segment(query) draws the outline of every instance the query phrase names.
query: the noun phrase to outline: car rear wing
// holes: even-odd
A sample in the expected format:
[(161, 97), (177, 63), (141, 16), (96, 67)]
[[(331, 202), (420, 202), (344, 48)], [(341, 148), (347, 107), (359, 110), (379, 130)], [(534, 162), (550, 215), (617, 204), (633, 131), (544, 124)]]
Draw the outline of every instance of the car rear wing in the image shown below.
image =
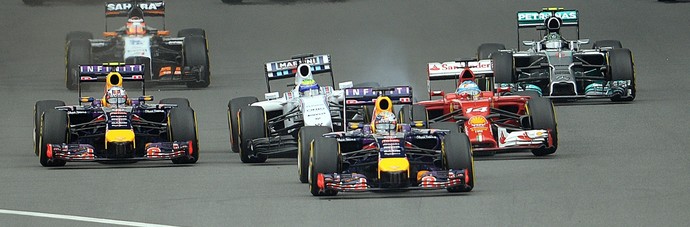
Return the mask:
[(394, 105), (405, 104), (412, 104), (412, 100), (413, 96), (411, 86), (393, 86), (391, 87), (377, 87), (379, 88), (366, 87), (348, 88), (344, 89), (344, 104), (349, 105), (374, 105), (376, 99), (380, 96), (385, 96), (389, 97)]
[(105, 15), (106, 19), (105, 24), (105, 31), (108, 31), (108, 22), (107, 18), (112, 17), (129, 17), (134, 16), (145, 17), (162, 17), (163, 30), (167, 29), (166, 28), (165, 23), (165, 5), (164, 1), (160, 0), (156, 1), (136, 0), (132, 0), (128, 2), (109, 2), (105, 3)]
[[(460, 59), (450, 62), (436, 62), (428, 63), (427, 69), (428, 77), (427, 85), (430, 96), (437, 95), (433, 92), (440, 92), (432, 90), (431, 81), (446, 80), (454, 80), (455, 85), (457, 86), (461, 80), (465, 79), (486, 78), (493, 77), (493, 68), (492, 60), (486, 59), (487, 60), (467, 59)], [(489, 83), (493, 80), (486, 80), (486, 83)], [(491, 85), (486, 87), (492, 87)]]
[(579, 25), (579, 11), (561, 8), (542, 8), (542, 11), (518, 11), (516, 19), (517, 23), (518, 50), (520, 50), (520, 28), (537, 28), (537, 30), (545, 30), (544, 24), (545, 20), (552, 16), (559, 17), (562, 21), (561, 27), (576, 27), (577, 39), (580, 40)]
[(517, 11), (517, 19), (518, 27), (522, 28), (529, 27), (539, 27), (544, 25), (544, 21), (553, 15), (562, 19), (562, 26), (577, 26), (579, 23), (579, 14), (577, 10), (565, 10), (562, 8), (545, 8), (541, 11)]
[(129, 2), (107, 2), (105, 5), (105, 17), (127, 17), (133, 9), (131, 8), (136, 7), (144, 14), (140, 16), (155, 17), (165, 17), (165, 5), (164, 1), (140, 1), (134, 0)]
[[(106, 82), (106, 89), (113, 85), (122, 84), (123, 81), (140, 81), (142, 84), (142, 95), (145, 95), (145, 83), (144, 76), (145, 68), (143, 64), (108, 63), (105, 63), (101, 65), (79, 65), (79, 86), (78, 93), (80, 98), (82, 95), (82, 88), (81, 83), (88, 82)], [(109, 75), (115, 71), (120, 76)]]
[(327, 73), (330, 73), (332, 87), (335, 87), (333, 74), (331, 66), (331, 59), (330, 55), (319, 55), (315, 56), (312, 54), (295, 55), (290, 59), (265, 63), (265, 73), (268, 92), (271, 92), (270, 81), (282, 79), (294, 78), (297, 72), (297, 67), (301, 64), (307, 64), (311, 66), (311, 71), (312, 75)]
[(120, 74), (123, 81), (144, 81), (144, 65), (140, 64), (116, 64), (108, 63), (110, 64), (96, 65), (80, 65), (79, 67), (80, 73), (79, 71), (80, 78), (79, 82), (101, 82), (105, 81), (107, 75), (112, 72), (116, 72)]

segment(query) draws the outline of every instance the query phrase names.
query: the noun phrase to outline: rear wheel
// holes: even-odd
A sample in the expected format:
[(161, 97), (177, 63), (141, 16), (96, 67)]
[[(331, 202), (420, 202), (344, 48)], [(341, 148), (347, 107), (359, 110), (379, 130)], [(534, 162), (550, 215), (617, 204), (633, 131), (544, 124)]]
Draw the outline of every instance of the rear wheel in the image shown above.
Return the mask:
[(324, 126), (304, 126), (299, 130), (298, 137), (298, 171), (300, 182), (304, 183), (308, 183), (309, 158), (309, 154), (311, 146), (311, 142), (318, 138), (320, 138), (325, 134), (331, 132), (331, 128)]
[(516, 82), (515, 74), (515, 70), (514, 59), (512, 53), (499, 52), (492, 54), (491, 60), (493, 58), (493, 63), (494, 79), (495, 83), (507, 83), (511, 84)]
[(333, 138), (320, 137), (315, 139), (311, 144), (309, 163), (310, 189), (311, 194), (315, 196), (334, 196), (338, 194), (337, 190), (319, 190), (319, 184), (324, 182), (320, 178), (319, 180), (318, 174), (329, 173), (327, 174), (339, 173), (340, 161), (340, 148), (337, 141)]
[(170, 142), (176, 141), (181, 143), (191, 141), (192, 143), (191, 148), (191, 155), (173, 159), (172, 162), (176, 164), (189, 164), (196, 163), (199, 158), (199, 150), (197, 132), (197, 125), (196, 116), (194, 110), (188, 106), (186, 107), (177, 107), (170, 110), (168, 121), (169, 133)]
[(633, 101), (636, 95), (635, 82), (634, 65), (631, 51), (628, 49), (623, 48), (619, 49), (615, 49), (608, 51), (608, 56), (610, 79), (612, 81), (630, 81), (630, 86), (627, 88), (631, 90), (628, 96), (623, 97), (619, 96), (614, 96), (610, 99), (613, 101)]
[(40, 147), (39, 148), (39, 160), (41, 165), (45, 167), (63, 166), (67, 163), (63, 160), (48, 158), (48, 153), (53, 151), (48, 151), (47, 144), (58, 144), (67, 143), (68, 118), (66, 112), (53, 109), (48, 109), (43, 114), (40, 125), (39, 134)]
[(166, 99), (162, 99), (158, 102), (161, 104), (176, 104), (178, 108), (179, 107), (190, 107), (190, 103), (188, 99), (184, 98), (164, 98)]
[(78, 89), (79, 83), (79, 65), (85, 65), (90, 64), (91, 58), (91, 45), (89, 41), (84, 39), (75, 39), (77, 40), (72, 40), (67, 43), (66, 62), (66, 68), (65, 81), (66, 87), (70, 90), (74, 90)]
[(596, 49), (604, 47), (609, 47), (613, 49), (617, 49), (622, 48), (622, 45), (620, 41), (616, 40), (598, 40), (600, 41), (596, 41), (593, 45), (593, 49)]
[(532, 152), (535, 156), (543, 156), (555, 153), (557, 149), (558, 143), (558, 138), (557, 123), (554, 108), (551, 100), (541, 97), (537, 97), (535, 98), (531, 98), (527, 103), (528, 110), (531, 120), (533, 129), (541, 129), (549, 131), (551, 135), (551, 141), (553, 146), (549, 148), (543, 148), (533, 149)]
[(233, 99), (228, 102), (228, 124), (230, 135), (231, 150), (236, 153), (239, 152), (238, 129), (238, 113), (240, 108), (248, 106), (252, 103), (258, 102), (258, 99), (255, 97), (239, 97)]
[(184, 66), (187, 67), (197, 67), (199, 75), (198, 81), (190, 82), (187, 83), (187, 87), (194, 88), (204, 88), (209, 86), (210, 82), (209, 60), (208, 55), (207, 45), (205, 37), (197, 36), (188, 36), (184, 38), (183, 44)]
[(191, 28), (187, 29), (183, 29), (179, 31), (178, 32), (177, 36), (180, 37), (184, 37), (197, 36), (205, 38), (206, 36), (205, 30), (200, 28)]
[(452, 192), (468, 192), (472, 190), (474, 186), (474, 166), (470, 142), (468, 136), (462, 133), (455, 133), (444, 136), (442, 153), (445, 166), (444, 167), (448, 170), (462, 170), (466, 169), (467, 178), (465, 178), (470, 180), (466, 184), (447, 188), (447, 191)]
[(353, 87), (357, 88), (362, 87), (371, 87), (376, 88), (382, 86), (377, 82), (361, 82), (363, 83), (358, 83), (353, 85)]
[(34, 130), (33, 139), (34, 145), (35, 155), (39, 155), (40, 146), (39, 135), (40, 131), (41, 118), (43, 114), (46, 110), (53, 109), (58, 106), (63, 106), (65, 105), (64, 101), (58, 100), (42, 100), (36, 102), (34, 108)]
[(261, 163), (266, 162), (267, 156), (263, 154), (254, 155), (251, 149), (249, 142), (254, 139), (259, 138), (266, 137), (267, 135), (266, 114), (262, 107), (254, 106), (242, 107), (239, 111), (238, 128), (239, 153), (242, 163)]
[(81, 31), (71, 31), (73, 32), (69, 32), (66, 37), (66, 44), (69, 44), (70, 41), (75, 40), (84, 40), (93, 39), (93, 34), (89, 32)]

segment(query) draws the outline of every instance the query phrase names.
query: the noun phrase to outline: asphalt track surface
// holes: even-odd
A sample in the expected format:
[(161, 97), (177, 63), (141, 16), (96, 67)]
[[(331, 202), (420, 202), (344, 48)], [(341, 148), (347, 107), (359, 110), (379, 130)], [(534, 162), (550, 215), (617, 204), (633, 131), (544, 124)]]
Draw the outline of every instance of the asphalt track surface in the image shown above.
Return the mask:
[[(482, 226), (683, 226), (690, 222), (690, 174), (688, 107), (690, 103), (689, 83), (690, 4), (670, 4), (649, 0), (518, 1), (508, 0), (460, 1), (436, 0), (430, 1), (354, 0), (335, 3), (320, 1), (299, 1), (289, 4), (259, 0), (240, 5), (226, 5), (217, 0), (167, 1), (167, 28), (175, 32), (181, 28), (198, 27), (206, 29), (209, 39), (212, 73), (211, 87), (191, 91), (183, 87), (157, 87), (148, 91), (158, 99), (169, 97), (188, 97), (198, 114), (200, 135), (201, 159), (196, 165), (176, 166), (166, 162), (147, 162), (123, 165), (108, 165), (92, 163), (68, 163), (64, 168), (42, 168), (32, 150), (32, 109), (35, 101), (43, 99), (62, 99), (74, 104), (78, 95), (64, 88), (64, 35), (71, 30), (103, 31), (102, 3), (55, 1), (39, 7), (28, 7), (14, 0), (3, 2), (0, 8), (0, 26), (3, 36), (0, 46), (0, 104), (4, 117), (0, 118), (0, 177), (0, 209), (26, 211), (179, 226), (321, 226), (325, 225)], [(559, 6), (581, 10), (581, 36), (592, 40), (617, 39), (634, 52), (637, 74), (638, 98), (631, 104), (597, 104), (557, 106), (560, 146), (555, 155), (537, 159), (529, 153), (505, 154), (476, 160), (476, 187), (472, 193), (452, 194), (442, 191), (391, 193), (346, 193), (330, 198), (311, 197), (307, 186), (298, 182), (294, 159), (270, 159), (262, 165), (242, 165), (237, 154), (230, 152), (225, 104), (232, 98), (249, 95), (262, 97), (265, 90), (262, 63), (301, 53), (331, 54), (337, 81), (379, 81), (384, 85), (411, 84), (420, 100), (425, 98), (425, 63), (432, 61), (442, 61), (474, 56), (477, 46), (484, 42), (501, 42), (512, 48), (516, 46), (515, 11), (538, 9), (545, 6)], [(4, 226), (98, 226), (107, 224), (2, 213), (0, 223)]]

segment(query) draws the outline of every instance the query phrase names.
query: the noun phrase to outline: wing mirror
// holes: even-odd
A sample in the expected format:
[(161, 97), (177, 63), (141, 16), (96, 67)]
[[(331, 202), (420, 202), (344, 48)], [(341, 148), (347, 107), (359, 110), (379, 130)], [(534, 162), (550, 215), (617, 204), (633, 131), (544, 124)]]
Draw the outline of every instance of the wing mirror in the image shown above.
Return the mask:
[(80, 97), (80, 102), (83, 103), (89, 103), (94, 101), (95, 99), (92, 97)]
[(351, 81), (348, 81), (344, 82), (340, 82), (338, 85), (338, 89), (341, 90), (349, 88), (352, 88), (353, 86), (353, 82)]
[(536, 45), (536, 42), (534, 41), (522, 41), (523, 45), (528, 46), (532, 46)]
[(431, 91), (430, 94), (431, 97), (440, 97), (438, 96), (442, 97), (445, 96), (445, 92), (441, 90), (433, 90), (435, 91)]
[(581, 45), (586, 44), (588, 44), (590, 41), (590, 39), (579, 39), (581, 40), (577, 40), (577, 43)]
[(269, 93), (265, 93), (264, 96), (266, 100), (271, 100), (280, 98), (279, 97), (279, 92), (273, 92)]
[(139, 98), (138, 96), (138, 101), (142, 102), (147, 101), (152, 101), (154, 100), (153, 96), (140, 96)]

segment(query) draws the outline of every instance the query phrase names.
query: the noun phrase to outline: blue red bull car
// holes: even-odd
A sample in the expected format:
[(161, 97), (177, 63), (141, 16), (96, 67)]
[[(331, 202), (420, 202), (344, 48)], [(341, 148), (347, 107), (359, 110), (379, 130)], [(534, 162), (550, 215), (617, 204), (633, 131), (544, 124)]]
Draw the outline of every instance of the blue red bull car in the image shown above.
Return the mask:
[(35, 150), (42, 166), (62, 166), (69, 161), (127, 162), (150, 160), (170, 160), (174, 163), (195, 163), (199, 157), (196, 117), (194, 111), (189, 105), (189, 101), (183, 98), (164, 99), (158, 104), (148, 104), (153, 100), (153, 96), (146, 96), (144, 90), (141, 97), (131, 99), (122, 86), (125, 81), (143, 82), (143, 65), (96, 65), (80, 66), (80, 82), (105, 82), (105, 93), (102, 97), (81, 97), (81, 88), (80, 91), (79, 105), (67, 105), (61, 100), (43, 100), (36, 102), (34, 113), (35, 117)]
[[(424, 120), (416, 121), (409, 117), (398, 118), (398, 116), (409, 116), (412, 95), (410, 86), (383, 88), (345, 88), (345, 106), (344, 115), (350, 115), (349, 110), (361, 116), (344, 120), (344, 124), (348, 126), (345, 131), (326, 133), (310, 142), (309, 168), (311, 193), (315, 196), (332, 196), (342, 192), (362, 192), (366, 191), (401, 190), (445, 189), (451, 192), (469, 192), (474, 186), (474, 171), (470, 145), (467, 136), (461, 133), (453, 133), (446, 130), (427, 129)], [(401, 108), (397, 116), (393, 112), (393, 105), (404, 104), (407, 108)], [(422, 119), (427, 116), (414, 116)]]

